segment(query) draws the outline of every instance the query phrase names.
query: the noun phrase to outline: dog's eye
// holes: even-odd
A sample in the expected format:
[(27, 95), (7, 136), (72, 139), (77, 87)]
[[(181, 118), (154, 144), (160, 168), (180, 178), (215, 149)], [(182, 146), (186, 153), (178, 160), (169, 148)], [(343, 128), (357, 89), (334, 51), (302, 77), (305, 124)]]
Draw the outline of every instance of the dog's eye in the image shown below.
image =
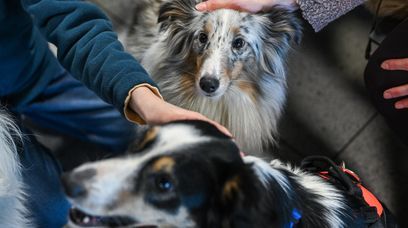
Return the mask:
[(198, 37), (200, 43), (204, 44), (207, 43), (208, 39), (208, 36), (204, 33), (200, 33), (199, 35), (199, 39)]
[(172, 190), (173, 188), (173, 184), (169, 177), (161, 176), (156, 179), (156, 187), (162, 192), (168, 192)]
[(234, 49), (240, 49), (245, 45), (245, 41), (241, 38), (237, 38), (233, 41), (232, 46)]

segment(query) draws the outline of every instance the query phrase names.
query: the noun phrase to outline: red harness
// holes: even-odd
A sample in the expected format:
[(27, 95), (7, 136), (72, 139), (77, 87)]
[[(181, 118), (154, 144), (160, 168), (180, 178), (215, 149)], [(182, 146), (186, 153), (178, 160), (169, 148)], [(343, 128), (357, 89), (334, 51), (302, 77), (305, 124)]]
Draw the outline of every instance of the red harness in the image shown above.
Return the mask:
[[(367, 189), (361, 184), (361, 180), (357, 174), (350, 170), (343, 167), (339, 167), (341, 170), (351, 178), (353, 183), (361, 190), (362, 196), (365, 202), (371, 207), (377, 208), (376, 209), (377, 213), (380, 218), (384, 210), (382, 205), (378, 199)], [(330, 176), (328, 171), (322, 171), (318, 174), (324, 179), (329, 180)]]
[(356, 200), (360, 204), (359, 208), (357, 208), (356, 213), (364, 219), (367, 225), (377, 223), (384, 214), (384, 209), (380, 201), (368, 190), (362, 186), (360, 178), (352, 171), (341, 166), (336, 165), (333, 161), (326, 157), (316, 156), (306, 157), (302, 162), (301, 167), (307, 171), (317, 173), (319, 176), (345, 191), (348, 196)]

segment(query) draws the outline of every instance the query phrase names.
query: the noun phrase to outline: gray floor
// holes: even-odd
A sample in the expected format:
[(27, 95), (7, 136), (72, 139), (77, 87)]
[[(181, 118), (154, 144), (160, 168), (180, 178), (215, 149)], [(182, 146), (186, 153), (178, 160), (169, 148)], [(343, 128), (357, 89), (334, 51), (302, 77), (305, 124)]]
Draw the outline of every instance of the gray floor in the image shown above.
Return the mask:
[[(371, 26), (371, 16), (360, 7), (333, 23), (317, 34), (307, 28), (301, 46), (297, 48), (289, 62), (289, 94), (286, 112), (280, 126), (281, 144), (285, 153), (293, 153), (291, 159), (299, 159), (308, 155), (324, 155), (329, 156), (338, 161), (343, 160), (347, 166), (358, 173), (367, 187), (371, 190), (395, 213), (402, 217), (404, 212), (408, 210), (406, 203), (408, 203), (408, 169), (405, 164), (408, 160), (408, 149), (388, 127), (382, 117), (371, 104), (364, 87), (363, 74), (366, 62), (364, 58), (364, 53), (367, 41), (367, 35)], [(408, 227), (406, 222), (402, 227)]]
[[(382, 118), (371, 104), (365, 91), (363, 80), (363, 73), (366, 62), (364, 58), (364, 52), (371, 23), (371, 16), (360, 7), (329, 26), (317, 34), (313, 32), (306, 25), (304, 38), (302, 44), (294, 50), (288, 64), (289, 74), (289, 90), (286, 111), (280, 125), (281, 140), (279, 153), (283, 159), (296, 162), (308, 155), (325, 155), (337, 160), (344, 160), (347, 166), (358, 173), (366, 186), (374, 192), (398, 217), (403, 218), (403, 212), (408, 211), (408, 168), (406, 164), (408, 160), (408, 148), (402, 144), (388, 127)], [(116, 12), (122, 10), (114, 1), (104, 0), (94, 0), (103, 3), (103, 8), (108, 10), (113, 19), (117, 18)], [(58, 141), (54, 141), (51, 146), (61, 148)], [(124, 21), (115, 20), (115, 25), (123, 25)], [(402, 227), (408, 227), (406, 222)]]

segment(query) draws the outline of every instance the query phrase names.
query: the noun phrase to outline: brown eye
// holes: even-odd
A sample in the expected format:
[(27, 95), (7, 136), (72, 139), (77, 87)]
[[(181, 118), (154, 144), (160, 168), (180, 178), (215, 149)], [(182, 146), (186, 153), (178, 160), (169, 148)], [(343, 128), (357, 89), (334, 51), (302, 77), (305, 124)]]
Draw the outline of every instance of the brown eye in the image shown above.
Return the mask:
[(198, 37), (200, 43), (203, 44), (207, 43), (208, 39), (208, 36), (204, 33), (200, 33), (199, 35), (199, 39)]
[(233, 41), (232, 46), (234, 49), (241, 49), (243, 46), (244, 48), (245, 42), (242, 38), (237, 38)]

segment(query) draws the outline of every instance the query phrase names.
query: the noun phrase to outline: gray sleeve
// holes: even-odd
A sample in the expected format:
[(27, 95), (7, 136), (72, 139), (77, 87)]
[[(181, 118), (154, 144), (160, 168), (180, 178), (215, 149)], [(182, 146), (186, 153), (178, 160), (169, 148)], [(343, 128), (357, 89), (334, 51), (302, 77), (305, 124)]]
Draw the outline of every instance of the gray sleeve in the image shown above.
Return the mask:
[(316, 32), (320, 31), (323, 28), (329, 23), (339, 17), (348, 12), (357, 6), (363, 3), (365, 0), (296, 0), (302, 12), (303, 17), (310, 23)]

